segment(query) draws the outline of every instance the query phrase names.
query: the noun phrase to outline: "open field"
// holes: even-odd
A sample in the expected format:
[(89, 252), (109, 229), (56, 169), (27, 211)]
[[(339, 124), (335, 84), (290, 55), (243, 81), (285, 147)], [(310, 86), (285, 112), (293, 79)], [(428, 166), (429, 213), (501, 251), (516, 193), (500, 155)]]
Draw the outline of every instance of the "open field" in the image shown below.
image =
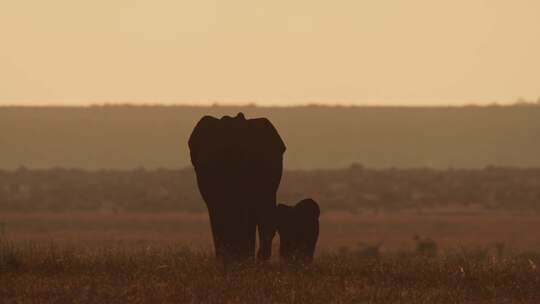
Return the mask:
[(54, 244), (40, 245), (31, 244), (19, 245), (0, 243), (0, 298), (2, 303), (231, 303), (475, 303), (538, 303), (540, 299), (540, 255), (524, 255), (510, 256), (500, 259), (487, 259), (474, 254), (463, 252), (436, 258), (429, 258), (412, 255), (386, 255), (379, 259), (363, 258), (340, 255), (321, 255), (310, 268), (291, 269), (274, 262), (267, 265), (247, 265), (234, 271), (224, 272), (213, 260), (207, 252), (193, 251), (185, 247), (169, 246), (131, 248), (108, 246), (91, 249), (82, 247), (62, 248)]
[[(236, 271), (226, 273), (214, 263), (208, 218), (191, 169), (175, 170), (88, 171), (64, 169), (0, 171), (0, 303), (127, 303), (450, 303), (540, 303), (540, 207), (540, 169), (490, 168), (480, 170), (388, 169), (375, 171), (354, 163), (346, 170), (285, 171), (277, 201), (291, 203), (308, 196), (322, 203), (321, 230), (315, 264), (308, 269), (284, 269), (277, 256), (278, 236), (274, 241), (274, 254), (270, 263), (262, 267), (246, 266)], [(426, 251), (419, 250), (428, 238), (436, 246)]]
[[(321, 216), (321, 233), (318, 247), (323, 251), (335, 251), (344, 246), (354, 251), (360, 241), (372, 245), (382, 242), (381, 252), (411, 251), (415, 249), (414, 235), (428, 237), (434, 240), (442, 251), (455, 250), (462, 248), (484, 248), (491, 252), (495, 243), (504, 243), (505, 249), (518, 252), (529, 251), (540, 251), (540, 216), (535, 215), (486, 212), (468, 213), (449, 210), (422, 214), (409, 213), (377, 214), (355, 214), (343, 212), (327, 212)], [(207, 213), (120, 213), (116, 214), (108, 212), (77, 212), (75, 213), (1, 213), (0, 222), (4, 223), (4, 239), (18, 243), (30, 242), (83, 243), (87, 245), (119, 244), (123, 246), (144, 244), (173, 245), (179, 244), (206, 250), (211, 248), (211, 237)], [(277, 237), (273, 244), (277, 245), (278, 241)]]

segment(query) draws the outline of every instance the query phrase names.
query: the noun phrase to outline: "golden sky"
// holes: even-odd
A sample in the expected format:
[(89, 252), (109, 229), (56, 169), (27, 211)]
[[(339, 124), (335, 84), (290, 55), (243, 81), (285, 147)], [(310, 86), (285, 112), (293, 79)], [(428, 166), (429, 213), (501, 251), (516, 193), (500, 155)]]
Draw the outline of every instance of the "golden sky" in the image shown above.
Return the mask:
[(286, 105), (308, 103), (375, 104), (431, 104), (438, 105), (471, 103), (512, 102), (519, 97), (535, 100), (540, 97), (540, 0), (274, 0), (270, 1), (228, 0), (0, 0), (0, 104), (80, 104), (114, 102), (175, 103), (250, 103)]

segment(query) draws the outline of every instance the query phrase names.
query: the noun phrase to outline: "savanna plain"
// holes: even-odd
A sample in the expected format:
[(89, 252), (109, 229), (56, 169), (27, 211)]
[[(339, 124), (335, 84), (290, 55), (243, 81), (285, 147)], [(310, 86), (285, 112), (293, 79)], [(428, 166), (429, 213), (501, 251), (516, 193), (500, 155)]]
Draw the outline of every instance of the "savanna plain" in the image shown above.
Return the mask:
[(315, 262), (308, 267), (293, 267), (282, 265), (277, 257), (279, 236), (274, 239), (273, 261), (264, 265), (248, 264), (227, 272), (214, 260), (207, 215), (203, 213), (171, 212), (136, 213), (103, 211), (56, 213), (3, 213), (3, 238), (0, 244), (0, 303), (223, 303), (527, 303), (538, 303), (540, 299), (540, 257), (536, 232), (540, 227), (540, 216), (489, 212), (462, 212), (446, 211), (401, 214), (328, 212), (322, 216), (319, 246)]
[[(472, 107), (441, 109), (425, 108), (328, 108), (312, 107), (291, 109), (160, 107), (8, 108), (0, 110), (0, 135), (2, 146), (0, 169), (0, 303), (540, 303), (540, 175), (537, 140), (540, 107)], [(307, 266), (287, 266), (279, 262), (279, 235), (275, 236), (272, 260), (264, 264), (250, 263), (226, 271), (215, 261), (207, 212), (198, 192), (193, 170), (189, 168), (185, 144), (194, 122), (204, 114), (236, 113), (241, 110), (250, 117), (267, 116), (275, 123), (288, 144), (287, 164), (278, 195), (278, 202), (292, 204), (310, 196), (321, 205), (320, 235), (314, 264)]]

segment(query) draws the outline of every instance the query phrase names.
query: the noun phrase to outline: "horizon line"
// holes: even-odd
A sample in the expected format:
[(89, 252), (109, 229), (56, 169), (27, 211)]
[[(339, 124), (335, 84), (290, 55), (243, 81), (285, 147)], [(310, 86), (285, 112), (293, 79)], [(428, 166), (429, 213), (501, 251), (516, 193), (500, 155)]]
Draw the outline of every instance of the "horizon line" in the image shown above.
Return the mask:
[(540, 106), (540, 99), (537, 101), (518, 100), (513, 102), (504, 102), (474, 103), (474, 102), (455, 104), (430, 104), (426, 103), (410, 104), (402, 104), (382, 103), (378, 104), (330, 103), (320, 103), (316, 102), (284, 104), (259, 104), (255, 102), (237, 103), (222, 103), (218, 102), (204, 103), (198, 103), (180, 102), (176, 103), (156, 102), (111, 102), (79, 104), (43, 103), (29, 104), (0, 104), (0, 108), (86, 108), (109, 107), (198, 107), (202, 108), (233, 107), (279, 108), (327, 107), (338, 108), (453, 108), (476, 107), (504, 107), (527, 106)]

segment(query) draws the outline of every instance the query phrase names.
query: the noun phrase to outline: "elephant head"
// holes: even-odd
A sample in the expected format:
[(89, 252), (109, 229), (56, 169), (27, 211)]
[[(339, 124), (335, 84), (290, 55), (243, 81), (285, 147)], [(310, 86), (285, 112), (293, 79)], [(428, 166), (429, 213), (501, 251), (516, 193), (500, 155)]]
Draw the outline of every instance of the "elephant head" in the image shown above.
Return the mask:
[(258, 228), (260, 246), (257, 255), (259, 260), (267, 260), (271, 254), (271, 245), (275, 230), (274, 212), (276, 203), (276, 194), (282, 175), (283, 154), (286, 148), (280, 136), (270, 121), (264, 118), (254, 119), (246, 119), (240, 112), (235, 118), (226, 116), (219, 119), (209, 116), (203, 117), (196, 125), (189, 140), (190, 157), (196, 173), (199, 190), (208, 208), (216, 256), (225, 263), (245, 261), (254, 258), (256, 232)]
[(315, 249), (319, 234), (319, 223), (320, 209), (318, 204), (313, 199), (305, 199), (293, 206), (288, 206), (283, 204), (279, 204), (276, 209), (277, 230), (280, 238), (280, 256), (283, 261), (287, 263), (309, 263), (313, 260)]

